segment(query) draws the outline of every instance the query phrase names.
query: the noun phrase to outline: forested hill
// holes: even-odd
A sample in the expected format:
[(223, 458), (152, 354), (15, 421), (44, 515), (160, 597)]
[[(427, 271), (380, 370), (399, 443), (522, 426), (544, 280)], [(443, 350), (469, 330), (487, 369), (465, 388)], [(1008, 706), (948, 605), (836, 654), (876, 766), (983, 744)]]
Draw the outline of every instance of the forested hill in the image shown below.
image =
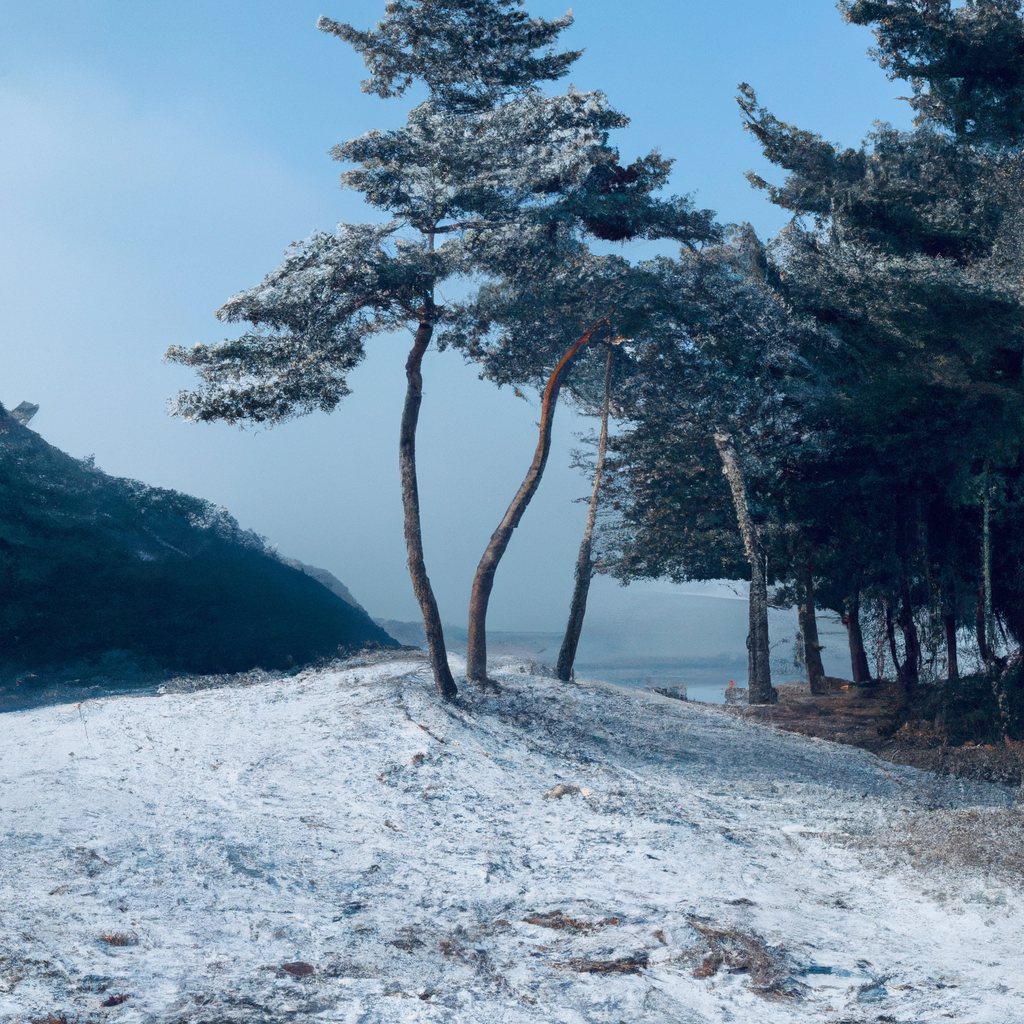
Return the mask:
[(0, 407), (0, 683), (24, 673), (73, 668), (77, 672), (106, 662), (143, 669), (206, 673), (238, 671), (256, 667), (285, 668), (372, 643), (395, 647), (397, 643), (364, 612), (305, 573), (279, 560), (256, 534), (243, 530), (226, 512), (203, 500), (108, 474), (53, 447)]

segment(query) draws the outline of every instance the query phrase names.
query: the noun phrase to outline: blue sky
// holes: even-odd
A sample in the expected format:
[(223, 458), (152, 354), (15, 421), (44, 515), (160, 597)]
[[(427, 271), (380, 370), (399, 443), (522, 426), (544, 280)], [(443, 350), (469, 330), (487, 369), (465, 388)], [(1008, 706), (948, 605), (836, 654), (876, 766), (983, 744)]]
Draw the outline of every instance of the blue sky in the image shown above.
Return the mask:
[[(167, 345), (219, 340), (226, 332), (212, 314), (226, 299), (275, 267), (286, 244), (339, 222), (374, 219), (356, 196), (337, 189), (339, 168), (325, 153), (335, 142), (403, 121), (408, 100), (383, 101), (360, 93), (363, 63), (340, 42), (314, 29), (319, 14), (369, 27), (383, 12), (383, 0), (174, 0), (3, 1), (0, 13), (0, 400), (10, 407), (27, 398), (43, 407), (32, 425), (50, 442), (76, 455), (94, 454), (102, 469), (210, 498), (292, 555), (335, 571), (374, 615), (411, 619), (418, 613), (405, 570), (395, 452), (407, 339), (379, 338), (351, 380), (354, 393), (332, 417), (317, 415), (264, 432), (184, 424), (166, 416), (165, 399), (190, 381), (186, 371), (160, 362)], [(906, 86), (890, 83), (865, 54), (871, 34), (845, 25), (829, 0), (677, 2), (581, 0), (565, 44), (587, 51), (563, 84), (602, 89), (633, 123), (615, 139), (627, 159), (656, 147), (676, 160), (672, 191), (688, 192), (727, 221), (749, 221), (766, 236), (785, 222), (742, 178), (748, 167), (771, 176), (740, 124), (734, 100), (736, 83), (748, 80), (775, 114), (844, 144), (857, 144), (877, 118), (907, 125)], [(421, 486), (428, 565), (445, 621), (463, 622), (473, 567), (532, 457), (537, 408), (483, 382), (452, 352), (428, 356), (420, 447)], [(588, 486), (568, 465), (574, 432), (586, 427), (562, 410), (546, 478), (498, 573), (491, 622), (496, 629), (561, 629), (585, 510), (573, 502)], [(536, 15), (559, 16), (565, 7), (546, 1), (527, 5)]]

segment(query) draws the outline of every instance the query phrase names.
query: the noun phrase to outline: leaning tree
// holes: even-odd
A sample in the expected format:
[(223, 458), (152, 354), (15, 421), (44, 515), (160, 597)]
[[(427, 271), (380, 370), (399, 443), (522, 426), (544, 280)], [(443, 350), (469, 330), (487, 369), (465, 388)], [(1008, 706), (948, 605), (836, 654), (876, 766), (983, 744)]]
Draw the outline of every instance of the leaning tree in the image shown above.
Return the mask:
[(598, 92), (543, 96), (538, 84), (562, 77), (579, 53), (553, 51), (558, 35), (573, 22), (570, 15), (551, 21), (527, 17), (518, 0), (391, 0), (375, 30), (365, 32), (321, 18), (319, 27), (354, 46), (372, 73), (362, 88), (383, 97), (401, 96), (415, 81), (428, 93), (398, 130), (371, 132), (334, 148), (333, 157), (352, 166), (341, 179), (387, 217), (383, 223), (341, 226), (333, 232), (319, 232), (290, 249), (283, 264), (259, 285), (231, 299), (218, 313), (221, 320), (249, 325), (242, 337), (219, 344), (170, 349), (169, 358), (197, 369), (201, 387), (178, 395), (177, 413), (190, 419), (274, 423), (317, 410), (331, 411), (348, 392), (347, 374), (363, 357), (366, 338), (407, 326), (415, 334), (406, 366), (407, 389), (400, 430), (399, 458), (410, 574), (421, 607), (435, 680), (444, 698), (458, 693), (447, 660), (440, 618), (423, 559), (415, 455), (416, 428), (422, 395), (422, 361), (432, 339), (443, 346), (450, 312), (436, 300), (438, 286), (449, 280), (480, 282), (509, 274), (509, 267), (537, 266), (525, 257), (553, 245), (577, 223), (601, 222), (605, 182), (624, 172), (608, 142), (608, 132), (627, 123)]
[[(617, 151), (609, 149), (609, 159), (599, 163), (558, 202), (536, 212), (532, 235), (490, 265), (494, 276), (458, 313), (451, 340), (481, 367), (482, 375), (497, 383), (536, 388), (542, 396), (538, 441), (527, 473), (487, 545), (475, 573), (470, 603), (467, 675), (472, 681), (486, 681), (486, 613), (497, 567), (543, 476), (550, 448), (556, 403), (563, 388), (576, 405), (592, 409), (603, 407), (605, 343), (640, 332), (650, 326), (650, 274), (619, 255), (599, 255), (590, 248), (594, 240), (623, 242), (634, 239), (671, 240), (693, 250), (720, 237), (721, 229), (710, 210), (697, 210), (688, 196), (659, 197), (658, 193), (668, 180), (672, 162), (654, 152), (626, 166), (619, 165)], [(578, 578), (572, 613), (577, 640), (585, 603), (583, 580), (589, 586), (589, 568)], [(568, 651), (560, 659), (565, 676)]]

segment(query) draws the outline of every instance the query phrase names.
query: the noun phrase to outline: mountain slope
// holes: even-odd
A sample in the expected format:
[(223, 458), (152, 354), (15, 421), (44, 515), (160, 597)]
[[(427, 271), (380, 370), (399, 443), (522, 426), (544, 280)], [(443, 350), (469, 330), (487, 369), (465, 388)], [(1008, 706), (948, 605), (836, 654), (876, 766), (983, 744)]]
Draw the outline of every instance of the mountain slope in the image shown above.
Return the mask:
[(283, 668), (372, 643), (393, 647), (395, 642), (361, 609), (332, 592), (314, 578), (277, 558), (256, 534), (242, 530), (226, 511), (200, 499), (105, 474), (86, 461), (76, 460), (52, 446), (0, 408), (0, 681), (21, 673), (92, 666), (106, 659), (140, 668), (207, 673), (239, 671), (255, 667)]

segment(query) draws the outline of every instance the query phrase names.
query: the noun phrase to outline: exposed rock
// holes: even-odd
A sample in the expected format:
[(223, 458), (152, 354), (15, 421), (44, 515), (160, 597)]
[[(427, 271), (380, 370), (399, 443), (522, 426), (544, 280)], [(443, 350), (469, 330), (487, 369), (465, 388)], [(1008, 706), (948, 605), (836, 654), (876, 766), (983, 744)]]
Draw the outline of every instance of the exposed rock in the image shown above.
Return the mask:
[(14, 409), (10, 411), (10, 416), (17, 422), (24, 426), (28, 424), (34, 416), (39, 410), (39, 405), (23, 401)]

